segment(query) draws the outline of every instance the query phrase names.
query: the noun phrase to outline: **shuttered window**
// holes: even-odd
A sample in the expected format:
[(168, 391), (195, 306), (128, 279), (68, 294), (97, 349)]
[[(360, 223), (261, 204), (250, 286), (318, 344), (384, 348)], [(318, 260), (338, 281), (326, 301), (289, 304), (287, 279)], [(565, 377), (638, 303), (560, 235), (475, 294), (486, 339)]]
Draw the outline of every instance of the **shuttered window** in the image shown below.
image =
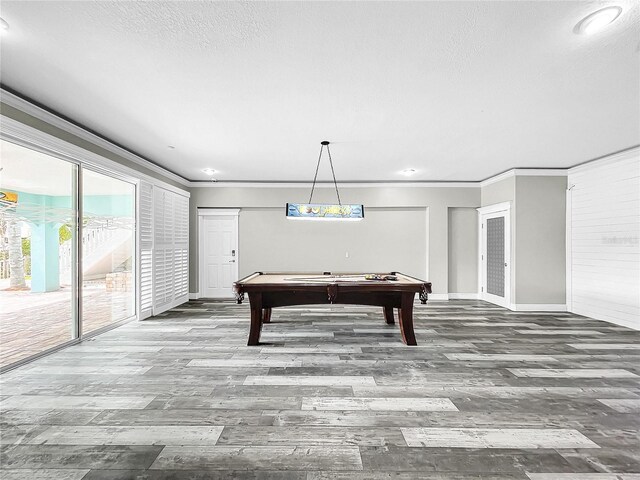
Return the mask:
[(188, 301), (188, 210), (189, 202), (187, 198), (173, 192), (158, 187), (154, 187), (153, 217), (154, 221), (153, 237), (154, 241), (153, 252), (153, 314), (155, 315), (182, 303)]
[(189, 226), (189, 198), (146, 182), (141, 182), (139, 202), (140, 260), (140, 318), (143, 319), (151, 315), (156, 315), (188, 300), (189, 260), (188, 256)]
[(153, 266), (152, 262), (153, 240), (153, 188), (151, 184), (144, 182), (140, 182), (139, 211), (140, 254), (140, 319), (146, 318), (152, 314), (153, 296)]

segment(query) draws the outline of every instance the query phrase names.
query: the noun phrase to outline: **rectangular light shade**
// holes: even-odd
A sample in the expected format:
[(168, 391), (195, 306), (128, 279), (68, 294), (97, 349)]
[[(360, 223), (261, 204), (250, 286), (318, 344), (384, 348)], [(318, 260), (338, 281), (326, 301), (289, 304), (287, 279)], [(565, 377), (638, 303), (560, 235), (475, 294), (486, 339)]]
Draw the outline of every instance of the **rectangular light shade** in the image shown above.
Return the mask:
[(286, 203), (286, 216), (288, 219), (305, 220), (344, 220), (355, 221), (364, 219), (364, 206), (357, 204), (340, 205), (328, 204), (310, 204)]

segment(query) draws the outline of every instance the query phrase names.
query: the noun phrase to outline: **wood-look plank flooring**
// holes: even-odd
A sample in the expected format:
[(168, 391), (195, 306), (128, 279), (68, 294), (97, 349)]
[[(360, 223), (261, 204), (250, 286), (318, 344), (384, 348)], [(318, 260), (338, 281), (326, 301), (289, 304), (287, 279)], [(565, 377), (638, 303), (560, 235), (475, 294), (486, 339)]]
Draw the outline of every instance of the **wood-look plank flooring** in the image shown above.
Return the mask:
[(397, 325), (387, 325), (379, 308), (351, 306), (282, 308), (273, 311), (272, 323), (264, 326), (261, 346), (246, 347), (250, 312), (247, 305), (194, 301), (152, 319), (131, 323), (0, 376), (0, 477), (4, 479), (109, 480), (119, 479), (166, 480), (245, 479), (292, 480), (390, 479), (473, 480), (640, 480), (640, 332), (566, 313), (511, 312), (479, 301), (432, 302), (414, 307), (418, 347), (402, 345)]

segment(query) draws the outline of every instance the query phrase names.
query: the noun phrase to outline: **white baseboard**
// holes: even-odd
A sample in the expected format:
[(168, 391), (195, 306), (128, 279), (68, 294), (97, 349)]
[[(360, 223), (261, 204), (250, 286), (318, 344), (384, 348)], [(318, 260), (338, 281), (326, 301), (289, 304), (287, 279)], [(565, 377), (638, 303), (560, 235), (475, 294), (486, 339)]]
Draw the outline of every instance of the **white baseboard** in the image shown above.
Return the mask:
[(189, 294), (189, 298), (190, 300), (199, 299), (200, 297), (199, 291), (194, 293), (190, 292)]
[(509, 307), (510, 310), (515, 311), (529, 312), (533, 311), (552, 312), (567, 312), (567, 308), (566, 304), (511, 304)]
[(449, 293), (448, 295), (448, 299), (452, 300), (456, 299), (469, 300), (475, 300), (479, 299), (479, 294), (477, 293)]
[(428, 294), (428, 299), (431, 300), (440, 301), (444, 301), (449, 300), (449, 294)]

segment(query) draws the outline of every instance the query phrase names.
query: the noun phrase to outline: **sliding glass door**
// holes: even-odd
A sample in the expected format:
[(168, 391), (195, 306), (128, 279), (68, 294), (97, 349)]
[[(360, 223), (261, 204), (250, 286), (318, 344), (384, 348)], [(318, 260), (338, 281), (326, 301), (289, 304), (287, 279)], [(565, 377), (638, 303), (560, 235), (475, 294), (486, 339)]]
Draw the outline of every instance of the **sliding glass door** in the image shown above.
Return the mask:
[(133, 316), (135, 312), (135, 185), (113, 177), (84, 168), (82, 172), (82, 270), (83, 274), (82, 293), (82, 333), (86, 334)]
[(0, 146), (0, 306), (0, 368), (19, 361), (65, 343), (77, 337), (76, 213), (78, 168), (75, 164), (2, 140)]
[[(136, 233), (136, 185), (100, 171), (0, 139), (0, 370), (135, 315), (136, 295), (135, 255)], [(81, 225), (76, 224), (78, 218), (82, 218)]]

